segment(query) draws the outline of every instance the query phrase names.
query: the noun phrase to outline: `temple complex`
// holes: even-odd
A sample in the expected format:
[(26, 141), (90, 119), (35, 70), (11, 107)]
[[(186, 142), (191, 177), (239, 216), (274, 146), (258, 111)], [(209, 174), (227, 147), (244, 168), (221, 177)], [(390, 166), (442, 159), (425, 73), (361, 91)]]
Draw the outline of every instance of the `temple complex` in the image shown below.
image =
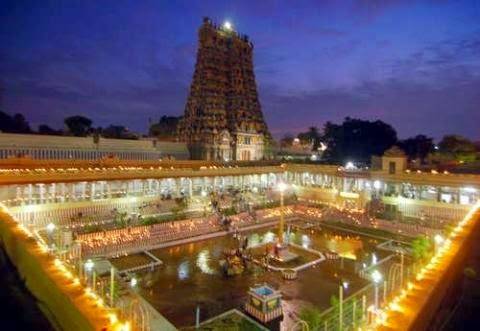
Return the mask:
[(185, 109), (185, 115), (179, 126), (179, 134), (187, 143), (191, 159), (216, 160), (220, 161), (236, 160), (240, 161), (249, 160), (259, 160), (264, 158), (266, 141), (269, 136), (268, 130), (261, 111), (253, 68), (253, 45), (246, 36), (236, 33), (228, 22), (221, 27), (216, 25), (209, 18), (205, 18), (199, 30), (199, 44), (195, 69), (191, 86)]
[(253, 69), (253, 45), (246, 36), (235, 31), (229, 22), (219, 27), (206, 17), (200, 28), (196, 66), (184, 114), (177, 129), (182, 141), (158, 141), (175, 130), (176, 121), (166, 130), (159, 124), (155, 136), (131, 140), (102, 138), (0, 133), (0, 252), (18, 272), (18, 280), (56, 330), (117, 331), (235, 330), (244, 331), (316, 330), (331, 331), (366, 330), (442, 330), (464, 298), (459, 288), (467, 277), (479, 281), (474, 269), (467, 264), (480, 232), (480, 174), (451, 173), (445, 169), (414, 169), (403, 151), (395, 146), (372, 158), (371, 167), (304, 162), (303, 157), (318, 162), (327, 146), (300, 145), (300, 140), (278, 153), (288, 162), (271, 160), (270, 135), (262, 114)]
[[(432, 314), (443, 320), (447, 314), (436, 314), (443, 301), (443, 295), (426, 295), (424, 291), (447, 291), (462, 273), (463, 254), (456, 253), (469, 242), (480, 213), (480, 176), (431, 171), (423, 172), (405, 169), (406, 158), (394, 148), (385, 153), (372, 169), (351, 169), (330, 165), (259, 162), (255, 165), (241, 162), (130, 160), (116, 159), (109, 162), (63, 159), (6, 159), (0, 162), (0, 237), (33, 296), (46, 305), (64, 330), (207, 330), (210, 326), (228, 323), (249, 324), (244, 330), (290, 330), (305, 322), (285, 313), (290, 306), (298, 314), (307, 303), (322, 310), (321, 321), (324, 330), (370, 329), (381, 329), (386, 325), (399, 326), (387, 330), (405, 330), (402, 325), (409, 322), (409, 330), (425, 330), (416, 326), (417, 315)], [(418, 239), (432, 242), (429, 260), (414, 260), (414, 243)], [(228, 255), (240, 265), (239, 274), (224, 273)], [(329, 298), (338, 293), (344, 309), (342, 314), (331, 308)], [(280, 247), (286, 247), (299, 258), (283, 260)], [(407, 306), (416, 308), (411, 315), (401, 314)], [(403, 302), (413, 297), (424, 306)], [(198, 297), (206, 298), (199, 305)]]

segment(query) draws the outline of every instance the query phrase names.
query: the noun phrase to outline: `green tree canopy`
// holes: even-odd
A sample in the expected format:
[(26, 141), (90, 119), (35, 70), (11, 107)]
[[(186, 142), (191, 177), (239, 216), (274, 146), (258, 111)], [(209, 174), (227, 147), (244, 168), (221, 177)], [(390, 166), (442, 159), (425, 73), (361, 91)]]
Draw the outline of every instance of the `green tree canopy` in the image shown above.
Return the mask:
[(313, 306), (309, 306), (302, 308), (299, 314), (300, 319), (306, 322), (311, 330), (319, 330), (322, 324), (321, 313), (323, 312), (317, 308)]
[(412, 244), (412, 253), (415, 260), (420, 260), (424, 261), (425, 260), (431, 255), (433, 247), (432, 242), (428, 237), (424, 236), (419, 236), (413, 240), (411, 246)]

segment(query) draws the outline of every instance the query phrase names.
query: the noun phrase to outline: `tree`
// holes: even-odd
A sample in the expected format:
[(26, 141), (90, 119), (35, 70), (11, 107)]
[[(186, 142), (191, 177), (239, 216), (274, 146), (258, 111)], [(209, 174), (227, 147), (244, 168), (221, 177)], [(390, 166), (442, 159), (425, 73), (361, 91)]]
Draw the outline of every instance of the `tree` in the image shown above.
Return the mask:
[(13, 124), (13, 120), (12, 120), (11, 116), (4, 112), (0, 111), (0, 131), (3, 132), (11, 132)]
[(138, 136), (127, 128), (123, 126), (119, 125), (111, 125), (106, 128), (102, 130), (100, 128), (101, 135), (106, 138), (123, 139), (138, 139)]
[(280, 146), (284, 148), (287, 147), (291, 147), (294, 139), (292, 135), (290, 134), (286, 134), (280, 141)]
[(174, 140), (177, 136), (177, 127), (179, 122), (182, 117), (170, 116), (165, 116), (165, 115), (160, 118), (159, 122), (151, 125), (149, 129), (149, 135), (156, 137), (163, 140)]
[(56, 130), (45, 124), (42, 124), (38, 126), (38, 133), (42, 135), (62, 135), (62, 131), (60, 130)]
[(433, 246), (431, 241), (428, 237), (424, 236), (420, 236), (413, 240), (411, 245), (413, 258), (417, 261), (424, 261), (431, 255), (433, 248)]
[(28, 123), (25, 118), (22, 114), (21, 114), (18, 113), (13, 116), (13, 123), (15, 130), (16, 133), (31, 133), (32, 131)]
[(116, 224), (122, 228), (127, 227), (129, 224), (131, 220), (131, 218), (129, 218), (127, 212), (116, 212), (114, 216), (114, 220), (115, 224)]
[(302, 144), (311, 144), (312, 146), (312, 150), (316, 150), (318, 148), (320, 141), (321, 136), (317, 127), (313, 126), (311, 127), (310, 127), (308, 131), (301, 133), (298, 134), (298, 137)]
[(457, 135), (445, 135), (439, 144), (439, 152), (443, 154), (448, 158), (452, 158), (458, 161), (474, 161), (477, 155), (477, 152), (475, 144), (467, 138)]
[(185, 212), (188, 206), (188, 205), (185, 199), (181, 198), (177, 198), (179, 199), (175, 199), (175, 203), (176, 202), (175, 206), (170, 209), (172, 210), (170, 210), (172, 214), (174, 219), (182, 219), (186, 218)]
[(311, 330), (318, 330), (322, 325), (322, 320), (321, 315), (322, 311), (315, 307), (311, 306), (308, 306), (301, 309), (299, 315), (300, 319), (306, 322)]
[(31, 133), (32, 131), (28, 123), (23, 115), (18, 113), (12, 116), (4, 112), (0, 111), (0, 131), (10, 133)]
[(397, 142), (397, 134), (393, 127), (379, 120), (373, 122), (357, 119), (352, 119), (347, 117), (342, 124), (338, 125), (330, 122), (326, 123), (322, 140), (328, 147), (324, 154), (324, 158), (333, 163), (344, 164), (348, 161), (361, 162), (359, 163), (369, 164), (373, 155), (381, 155), (389, 148)]
[(422, 163), (424, 162), (429, 153), (433, 151), (434, 146), (433, 142), (433, 138), (428, 137), (424, 135), (418, 135), (414, 137), (399, 141), (399, 145), (404, 151), (410, 160), (416, 159), (420, 159)]
[(64, 122), (68, 129), (70, 133), (74, 135), (75, 136), (86, 136), (90, 131), (92, 123), (92, 122), (93, 121), (86, 117), (78, 115), (74, 116), (73, 116), (66, 118), (65, 118)]

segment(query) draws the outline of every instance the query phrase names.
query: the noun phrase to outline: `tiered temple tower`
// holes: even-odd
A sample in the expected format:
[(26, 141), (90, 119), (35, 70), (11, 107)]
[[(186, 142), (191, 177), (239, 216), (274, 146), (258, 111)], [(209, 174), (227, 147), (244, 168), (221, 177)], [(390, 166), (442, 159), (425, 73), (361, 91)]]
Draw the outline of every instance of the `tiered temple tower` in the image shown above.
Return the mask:
[(192, 159), (217, 160), (225, 161), (232, 160), (258, 160), (264, 158), (265, 143), (269, 136), (268, 129), (263, 118), (259, 101), (253, 69), (253, 45), (245, 35), (241, 35), (234, 31), (228, 23), (221, 27), (216, 25), (208, 18), (204, 18), (203, 23), (199, 30), (199, 46), (194, 74), (183, 118), (179, 125), (179, 135), (186, 141)]

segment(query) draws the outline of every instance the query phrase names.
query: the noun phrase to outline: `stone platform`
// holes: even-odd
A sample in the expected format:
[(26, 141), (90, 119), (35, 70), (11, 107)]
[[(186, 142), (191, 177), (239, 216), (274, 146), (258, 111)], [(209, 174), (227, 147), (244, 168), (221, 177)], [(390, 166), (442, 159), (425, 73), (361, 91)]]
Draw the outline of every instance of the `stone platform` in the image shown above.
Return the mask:
[(278, 252), (270, 254), (269, 258), (281, 263), (285, 263), (293, 261), (299, 257), (299, 256), (288, 249), (288, 245), (285, 245), (281, 246), (277, 246)]
[[(306, 248), (295, 244), (290, 243), (287, 247), (280, 249), (277, 254), (273, 253), (268, 254), (268, 261), (264, 259), (260, 259), (258, 254), (252, 261), (273, 271), (277, 271), (281, 272), (287, 270), (292, 270), (296, 272), (306, 269), (325, 260), (326, 259), (323, 253), (310, 248)], [(256, 250), (265, 245), (263, 244), (256, 246)]]

